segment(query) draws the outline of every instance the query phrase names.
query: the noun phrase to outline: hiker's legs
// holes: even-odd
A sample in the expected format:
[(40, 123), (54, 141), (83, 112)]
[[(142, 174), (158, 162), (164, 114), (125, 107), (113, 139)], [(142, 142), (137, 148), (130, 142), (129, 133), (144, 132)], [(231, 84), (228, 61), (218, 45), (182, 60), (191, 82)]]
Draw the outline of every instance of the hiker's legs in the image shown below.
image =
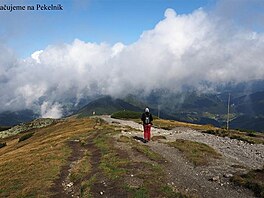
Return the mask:
[(144, 124), (143, 126), (144, 128), (144, 138), (146, 141), (148, 137), (147, 134), (147, 125)]
[(149, 126), (149, 140), (150, 142), (151, 135), (150, 131), (151, 133), (151, 123)]
[(151, 126), (152, 125), (148, 124), (148, 128), (147, 132), (148, 130), (147, 135), (147, 140), (150, 141), (151, 135)]

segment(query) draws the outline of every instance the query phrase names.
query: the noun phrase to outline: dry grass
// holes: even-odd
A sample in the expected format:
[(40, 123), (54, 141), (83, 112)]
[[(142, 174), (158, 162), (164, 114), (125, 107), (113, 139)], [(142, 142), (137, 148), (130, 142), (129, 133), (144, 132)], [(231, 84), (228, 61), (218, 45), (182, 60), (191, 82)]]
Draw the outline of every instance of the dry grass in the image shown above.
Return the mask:
[(183, 122), (176, 121), (170, 120), (156, 119), (153, 121), (154, 127), (161, 128), (166, 130), (170, 130), (176, 127), (186, 127), (198, 130), (214, 130), (217, 128), (211, 125), (202, 125), (194, 124)]
[(232, 139), (235, 139), (250, 143), (255, 144), (264, 144), (264, 134), (262, 133), (254, 132), (248, 133), (250, 132), (243, 132), (235, 130), (228, 130), (222, 129), (219, 129), (215, 130), (206, 130), (201, 132), (211, 134), (222, 137), (228, 137)]
[(131, 142), (131, 138), (130, 138), (127, 136), (121, 135), (117, 141), (120, 142), (127, 143)]
[(263, 133), (251, 132), (252, 133), (247, 132), (243, 132), (235, 130), (231, 130), (227, 131), (228, 130), (218, 128), (211, 125), (201, 125), (188, 123), (175, 121), (171, 120), (156, 119), (153, 123), (154, 123), (154, 127), (161, 128), (166, 130), (170, 130), (176, 127), (186, 127), (202, 131), (202, 132), (211, 134), (216, 135), (222, 137), (229, 137), (232, 139), (236, 139), (250, 143), (257, 144), (264, 144), (264, 137)]
[(221, 156), (221, 154), (217, 153), (214, 149), (207, 145), (202, 143), (190, 141), (189, 140), (177, 139), (177, 140), (173, 142), (170, 142), (167, 144), (178, 149), (183, 152), (183, 153), (189, 161), (190, 161), (196, 166), (208, 165), (212, 159), (219, 159)]
[(166, 137), (161, 135), (156, 135), (158, 136), (154, 136), (150, 139), (153, 141), (166, 140), (167, 138)]
[(78, 181), (82, 181), (86, 175), (88, 175), (91, 170), (90, 158), (90, 154), (88, 150), (86, 150), (83, 157), (78, 161), (74, 165), (71, 170), (70, 180), (74, 183), (76, 183)]
[(234, 183), (238, 185), (243, 186), (250, 189), (254, 192), (257, 197), (264, 197), (264, 166), (262, 169), (254, 170), (251, 171), (246, 174), (241, 175), (237, 174), (231, 179)]
[(137, 151), (143, 154), (151, 160), (158, 162), (161, 162), (166, 160), (162, 157), (162, 156), (157, 153), (152, 151), (149, 147), (138, 143), (137, 143), (135, 144), (134, 144), (132, 148)]
[[(123, 135), (121, 135), (117, 141), (130, 144), (131, 148), (136, 151), (144, 155), (148, 158), (153, 161), (160, 162), (164, 161), (165, 160), (162, 156), (155, 152), (151, 150), (148, 146), (144, 145), (143, 145), (139, 143), (133, 139)], [(157, 138), (153, 138), (156, 140), (161, 139), (167, 139), (163, 136), (154, 136)]]
[(19, 136), (6, 139), (8, 145), (0, 150), (0, 197), (46, 197), (50, 195), (49, 190), (53, 183), (53, 182), (59, 175), (61, 168), (66, 162), (71, 153), (71, 149), (66, 144), (67, 140), (86, 133), (94, 127), (94, 121), (90, 119), (80, 119), (78, 120), (70, 120), (56, 124), (47, 128), (33, 130), (34, 136), (22, 142), (18, 142)]

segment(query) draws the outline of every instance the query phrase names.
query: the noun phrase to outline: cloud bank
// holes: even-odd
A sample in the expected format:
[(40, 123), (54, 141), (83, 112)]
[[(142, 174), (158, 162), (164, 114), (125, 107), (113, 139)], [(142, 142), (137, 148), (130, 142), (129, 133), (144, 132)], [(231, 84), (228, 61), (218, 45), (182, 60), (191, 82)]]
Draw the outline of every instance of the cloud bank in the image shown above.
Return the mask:
[(264, 79), (264, 34), (237, 28), (231, 23), (219, 17), (210, 15), (201, 8), (189, 14), (179, 15), (172, 9), (167, 9), (162, 20), (152, 29), (144, 32), (136, 42), (129, 45), (118, 43), (112, 46), (105, 43), (89, 43), (76, 39), (71, 44), (51, 45), (44, 49), (33, 53), (31, 57), (21, 61), (14, 55), (10, 49), (0, 45), (0, 111), (10, 110), (33, 109), (40, 113), (42, 117), (62, 117), (62, 103), (73, 98), (76, 103), (83, 98), (101, 94), (105, 94), (117, 97), (139, 92), (147, 94), (156, 89), (168, 89), (172, 91), (180, 91), (185, 86), (190, 86), (199, 89), (204, 89), (203, 82), (208, 82), (213, 86), (219, 84), (231, 82), (245, 82), (251, 80)]

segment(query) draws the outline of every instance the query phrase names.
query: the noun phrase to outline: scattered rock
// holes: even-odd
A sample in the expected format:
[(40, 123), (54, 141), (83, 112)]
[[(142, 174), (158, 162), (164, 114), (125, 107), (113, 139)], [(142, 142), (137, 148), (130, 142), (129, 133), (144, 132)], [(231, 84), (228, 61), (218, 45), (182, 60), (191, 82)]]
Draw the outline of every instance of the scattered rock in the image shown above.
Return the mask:
[(12, 128), (1, 132), (0, 137), (1, 138), (3, 138), (15, 135), (19, 133), (28, 131), (32, 129), (41, 128), (46, 127), (54, 123), (57, 123), (59, 120), (48, 118), (41, 118), (34, 120), (31, 122), (27, 123), (23, 123), (19, 125), (12, 127)]
[(71, 182), (67, 184), (67, 187), (70, 188), (73, 186), (73, 182)]
[(208, 180), (215, 182), (219, 182), (220, 181), (220, 177), (219, 176), (215, 176), (210, 179)]
[(233, 177), (233, 174), (229, 173), (222, 175), (226, 178), (230, 178)]
[(114, 121), (111, 122), (114, 124), (120, 124), (120, 122)]

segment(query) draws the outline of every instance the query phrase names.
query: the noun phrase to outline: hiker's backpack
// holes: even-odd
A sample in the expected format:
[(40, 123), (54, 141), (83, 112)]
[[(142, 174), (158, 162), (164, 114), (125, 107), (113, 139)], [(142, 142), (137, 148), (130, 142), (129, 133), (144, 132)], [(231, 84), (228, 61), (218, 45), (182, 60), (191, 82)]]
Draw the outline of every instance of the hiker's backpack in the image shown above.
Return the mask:
[(145, 117), (145, 124), (150, 124), (150, 117), (151, 116), (147, 115)]

